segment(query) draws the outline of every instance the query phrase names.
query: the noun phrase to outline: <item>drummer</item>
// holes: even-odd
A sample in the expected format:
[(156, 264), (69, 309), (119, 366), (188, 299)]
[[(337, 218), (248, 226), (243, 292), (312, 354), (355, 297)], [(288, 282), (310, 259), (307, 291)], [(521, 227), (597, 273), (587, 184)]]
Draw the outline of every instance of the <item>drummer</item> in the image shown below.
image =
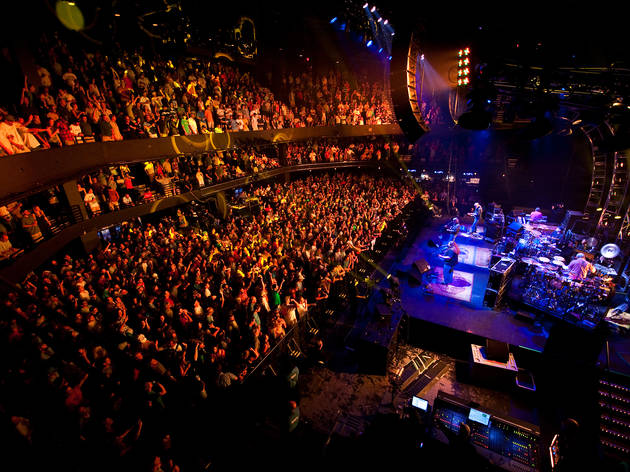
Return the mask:
[(569, 275), (572, 280), (583, 280), (587, 277), (589, 273), (595, 273), (596, 271), (595, 267), (589, 262), (585, 258), (584, 253), (578, 253), (572, 261), (568, 264)]
[(529, 218), (529, 222), (532, 224), (540, 223), (543, 221), (544, 217), (539, 207), (536, 207), (534, 211), (530, 213)]

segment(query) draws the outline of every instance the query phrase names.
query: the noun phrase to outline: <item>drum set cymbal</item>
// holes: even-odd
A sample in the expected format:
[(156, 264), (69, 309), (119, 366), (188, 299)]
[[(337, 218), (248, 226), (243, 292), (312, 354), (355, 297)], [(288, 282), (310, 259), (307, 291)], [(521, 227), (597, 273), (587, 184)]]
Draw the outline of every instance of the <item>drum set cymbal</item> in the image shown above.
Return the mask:
[(617, 245), (613, 243), (610, 243), (605, 245), (601, 248), (600, 253), (604, 258), (611, 259), (619, 255), (620, 251), (620, 249)]
[[(590, 247), (591, 248), (595, 248), (598, 244), (598, 240), (594, 237), (592, 237), (586, 240), (586, 245)], [(613, 244), (612, 244), (613, 246), (615, 245)]]

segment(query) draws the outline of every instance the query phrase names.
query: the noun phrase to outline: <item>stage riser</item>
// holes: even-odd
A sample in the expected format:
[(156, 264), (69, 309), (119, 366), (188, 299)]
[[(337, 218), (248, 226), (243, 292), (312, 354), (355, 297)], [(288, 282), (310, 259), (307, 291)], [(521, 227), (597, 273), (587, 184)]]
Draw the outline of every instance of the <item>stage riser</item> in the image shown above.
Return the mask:
[[(470, 356), (471, 344), (478, 344), (485, 345), (486, 341), (485, 337), (415, 318), (409, 318), (409, 344), (434, 352), (447, 355), (454, 358), (468, 362)], [(510, 350), (518, 360), (519, 368), (523, 368), (536, 372), (544, 362), (543, 353), (518, 346), (510, 345)]]

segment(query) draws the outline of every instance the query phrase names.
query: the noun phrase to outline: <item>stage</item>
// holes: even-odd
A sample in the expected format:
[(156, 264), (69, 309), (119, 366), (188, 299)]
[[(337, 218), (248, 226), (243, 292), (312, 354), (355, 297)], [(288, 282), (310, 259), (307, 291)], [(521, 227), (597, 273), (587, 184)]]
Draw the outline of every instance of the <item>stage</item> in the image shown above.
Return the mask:
[[(471, 342), (485, 337), (538, 352), (543, 350), (548, 337), (549, 321), (543, 321), (532, 323), (515, 318), (514, 313), (508, 310), (496, 311), (483, 306), (484, 293), (489, 277), (489, 263), (493, 244), (480, 238), (471, 237), (467, 234), (459, 234), (455, 240), (461, 251), (455, 268), (453, 283), (447, 286), (442, 284), (442, 264), (437, 255), (437, 250), (431, 247), (429, 241), (441, 244), (438, 237), (441, 226), (446, 221), (435, 219), (430, 226), (423, 228), (410, 247), (403, 251), (391, 267), (390, 272), (399, 278), (401, 305), (414, 324), (421, 330), (444, 328), (450, 332), (451, 339), (457, 336), (470, 338)], [(435, 280), (429, 280), (427, 289), (409, 274), (419, 275), (413, 263), (423, 258), (427, 259)]]

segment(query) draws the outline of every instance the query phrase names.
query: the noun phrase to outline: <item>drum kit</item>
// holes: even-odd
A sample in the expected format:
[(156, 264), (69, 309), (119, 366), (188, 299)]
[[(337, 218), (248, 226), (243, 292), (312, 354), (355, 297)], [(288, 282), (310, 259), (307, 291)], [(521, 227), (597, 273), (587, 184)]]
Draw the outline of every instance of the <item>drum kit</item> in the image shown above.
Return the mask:
[[(599, 269), (596, 276), (581, 280), (574, 280), (568, 270), (568, 262), (561, 254), (560, 243), (562, 234), (553, 227), (547, 228), (525, 225), (525, 232), (518, 241), (506, 237), (495, 246), (495, 251), (503, 254), (510, 253), (523, 264), (523, 289), (522, 302), (535, 306), (555, 316), (566, 317), (572, 316), (585, 320), (589, 320), (601, 318), (602, 303), (610, 297), (614, 287), (613, 279), (608, 272)], [(605, 244), (599, 252), (603, 258), (610, 261), (621, 253), (619, 247), (614, 244)], [(591, 254), (599, 243), (594, 237), (583, 242)]]
[[(523, 293), (523, 301), (553, 314), (563, 316), (570, 314), (585, 319), (595, 319), (599, 316), (601, 309), (601, 303), (610, 296), (613, 286), (613, 277), (606, 274), (583, 280), (572, 280), (569, 276), (568, 267), (564, 258), (558, 254), (550, 257), (540, 256), (536, 258), (526, 257), (520, 260), (529, 266), (525, 274), (525, 289)], [(607, 244), (599, 251), (604, 258), (612, 258), (617, 256), (620, 251), (617, 245)]]

